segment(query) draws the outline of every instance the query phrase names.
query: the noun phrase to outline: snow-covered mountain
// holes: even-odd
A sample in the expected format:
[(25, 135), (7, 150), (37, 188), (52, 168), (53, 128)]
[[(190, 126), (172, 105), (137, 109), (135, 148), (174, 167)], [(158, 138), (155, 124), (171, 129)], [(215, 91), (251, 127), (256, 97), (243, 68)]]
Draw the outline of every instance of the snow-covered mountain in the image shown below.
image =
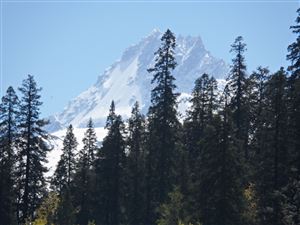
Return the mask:
[[(102, 127), (106, 119), (111, 101), (114, 100), (116, 104), (116, 111), (126, 119), (130, 114), (132, 105), (135, 101), (139, 101), (143, 112), (146, 112), (150, 103), (151, 82), (152, 76), (147, 71), (154, 63), (154, 53), (160, 45), (161, 32), (155, 29), (148, 36), (144, 38), (137, 44), (131, 46), (125, 50), (120, 59), (114, 63), (99, 76), (97, 82), (85, 91), (78, 95), (75, 99), (71, 100), (61, 113), (50, 117), (50, 124), (47, 129), (52, 132), (57, 131), (71, 124), (75, 127), (80, 128), (85, 127), (89, 118), (92, 118), (96, 127)], [(176, 41), (176, 58), (178, 65), (173, 73), (176, 79), (177, 92), (181, 93), (190, 93), (195, 81), (201, 74), (206, 73), (212, 75), (216, 78), (223, 79), (228, 70), (228, 67), (225, 62), (212, 56), (208, 50), (206, 50), (200, 37), (183, 36), (179, 35)], [(187, 95), (183, 94), (182, 98)]]

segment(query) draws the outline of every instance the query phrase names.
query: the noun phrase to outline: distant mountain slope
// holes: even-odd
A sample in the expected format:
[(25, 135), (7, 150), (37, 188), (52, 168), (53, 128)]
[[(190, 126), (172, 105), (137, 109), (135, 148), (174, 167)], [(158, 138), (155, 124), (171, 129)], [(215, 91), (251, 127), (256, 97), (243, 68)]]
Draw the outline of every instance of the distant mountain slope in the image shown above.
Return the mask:
[[(50, 124), (47, 129), (51, 132), (59, 130), (71, 124), (75, 127), (85, 127), (89, 118), (92, 118), (96, 127), (103, 127), (107, 116), (110, 103), (113, 99), (116, 104), (116, 111), (126, 119), (130, 114), (132, 105), (135, 101), (139, 101), (143, 111), (145, 114), (150, 103), (151, 82), (152, 76), (147, 71), (154, 63), (154, 53), (160, 45), (161, 32), (157, 30), (153, 30), (151, 34), (141, 40), (138, 44), (130, 46), (122, 55), (121, 59), (117, 61), (100, 76), (95, 84), (82, 93), (77, 97), (69, 102), (62, 112), (54, 116), (50, 117)], [(177, 38), (176, 57), (178, 65), (173, 73), (176, 79), (177, 92), (182, 93), (190, 93), (195, 81), (201, 74), (206, 73), (212, 75), (216, 78), (223, 79), (228, 70), (228, 67), (223, 60), (215, 58), (205, 48), (200, 37), (193, 37), (189, 36), (185, 37), (179, 35)]]

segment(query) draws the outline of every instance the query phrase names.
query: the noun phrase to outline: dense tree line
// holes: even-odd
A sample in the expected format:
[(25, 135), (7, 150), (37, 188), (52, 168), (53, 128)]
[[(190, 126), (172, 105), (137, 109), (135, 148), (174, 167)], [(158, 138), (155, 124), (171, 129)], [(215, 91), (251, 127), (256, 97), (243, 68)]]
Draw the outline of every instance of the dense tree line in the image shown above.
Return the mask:
[(173, 33), (168, 29), (161, 38), (161, 46), (155, 53), (155, 64), (147, 71), (153, 75), (150, 107), (147, 116), (141, 114), (138, 101), (134, 105), (130, 119), (125, 121), (116, 112), (114, 100), (112, 101), (106, 123), (107, 135), (99, 145), (92, 120), (89, 121), (82, 141), (83, 147), (79, 149), (72, 125), (68, 126), (63, 142), (62, 154), (56, 169), (47, 187), (45, 175), (46, 154), (49, 150), (49, 136), (42, 128), (47, 122), (40, 118), (40, 91), (33, 77), (29, 75), (20, 88), (21, 98), (19, 98), (13, 88), (9, 87), (1, 102), (0, 109), (0, 224), (7, 225), (21, 224), (96, 225), (185, 225), (189, 224), (218, 225), (300, 225), (300, 8), (295, 24), (291, 29), (297, 36), (296, 41), (288, 46), (287, 59), (291, 62), (286, 71), (283, 67), (273, 73), (261, 66), (251, 73), (247, 71), (245, 55), (246, 45), (242, 37), (237, 37), (229, 50), (233, 55), (231, 66), (224, 89), (220, 90), (213, 75), (203, 74), (196, 81), (189, 100), (190, 106), (183, 121), (178, 120), (176, 81), (172, 74), (177, 65), (174, 53), (176, 41)]

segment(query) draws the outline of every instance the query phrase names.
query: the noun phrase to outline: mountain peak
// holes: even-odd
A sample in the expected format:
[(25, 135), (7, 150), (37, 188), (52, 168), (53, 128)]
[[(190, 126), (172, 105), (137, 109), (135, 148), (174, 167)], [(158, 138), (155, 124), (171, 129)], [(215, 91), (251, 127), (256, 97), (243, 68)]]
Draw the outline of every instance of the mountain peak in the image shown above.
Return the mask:
[[(50, 131), (73, 124), (74, 127), (85, 127), (89, 119), (92, 118), (96, 127), (100, 127), (104, 125), (110, 104), (113, 99), (116, 104), (116, 112), (120, 114), (126, 119), (130, 115), (132, 107), (135, 101), (139, 101), (143, 112), (146, 113), (150, 104), (150, 95), (152, 87), (151, 83), (152, 75), (147, 72), (147, 69), (154, 65), (155, 59), (154, 52), (156, 52), (160, 45), (160, 38), (162, 34), (158, 29), (154, 29), (149, 35), (138, 43), (127, 48), (123, 53), (121, 59), (117, 61), (107, 68), (94, 85), (83, 92), (69, 103), (60, 114), (51, 117), (51, 122), (52, 126), (48, 128)], [(174, 77), (176, 78), (177, 92), (184, 93), (190, 93), (193, 87), (194, 81), (205, 72), (217, 78), (224, 78), (228, 70), (225, 62), (212, 56), (205, 48), (200, 36), (195, 37), (178, 35), (177, 37), (175, 55), (178, 65), (173, 72)]]

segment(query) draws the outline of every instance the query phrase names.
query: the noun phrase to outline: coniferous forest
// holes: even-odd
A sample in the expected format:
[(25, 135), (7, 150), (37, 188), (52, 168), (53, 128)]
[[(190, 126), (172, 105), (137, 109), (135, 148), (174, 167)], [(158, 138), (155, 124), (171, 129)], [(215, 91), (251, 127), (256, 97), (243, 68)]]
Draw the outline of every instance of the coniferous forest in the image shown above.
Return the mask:
[[(62, 154), (52, 178), (45, 177), (47, 154), (51, 149), (48, 141), (51, 135), (43, 129), (47, 122), (40, 117), (41, 89), (35, 81), (33, 76), (29, 75), (18, 89), (19, 97), (13, 87), (9, 87), (1, 102), (0, 111), (0, 225), (78, 225), (223, 225), (300, 225), (300, 9), (298, 9), (296, 23), (289, 28), (296, 36), (296, 40), (287, 47), (288, 69), (279, 66), (278, 71), (270, 72), (267, 67), (259, 66), (255, 72), (247, 71), (245, 54), (246, 44), (241, 36), (237, 37), (229, 49), (232, 56), (232, 61), (226, 84), (223, 90), (219, 90), (213, 74), (204, 74), (195, 81), (190, 100), (190, 106), (183, 120), (178, 119), (176, 81), (172, 74), (177, 64), (174, 55), (176, 41), (173, 33), (169, 29), (162, 35), (160, 48), (155, 52), (155, 64), (145, 72), (153, 75), (152, 83), (151, 102), (147, 115), (141, 114), (138, 101), (134, 104), (131, 117), (125, 121), (116, 113), (114, 100), (109, 108), (106, 125), (107, 135), (99, 147), (92, 119), (88, 123), (83, 140), (77, 140), (71, 124), (67, 129), (63, 142)], [(77, 149), (79, 141), (83, 141), (83, 149)]]

